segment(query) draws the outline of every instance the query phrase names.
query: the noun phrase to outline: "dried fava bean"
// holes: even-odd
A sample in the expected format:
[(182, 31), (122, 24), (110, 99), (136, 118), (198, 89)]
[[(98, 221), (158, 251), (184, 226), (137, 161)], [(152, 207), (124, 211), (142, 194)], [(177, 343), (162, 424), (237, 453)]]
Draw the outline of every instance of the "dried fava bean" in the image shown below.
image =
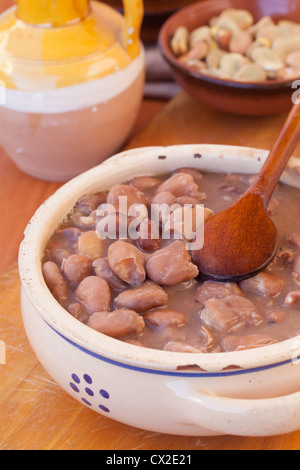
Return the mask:
[(147, 219), (141, 222), (138, 232), (138, 245), (141, 250), (148, 252), (154, 251), (160, 248), (162, 243), (159, 224), (153, 220)]
[(184, 65), (188, 66), (191, 69), (199, 73), (206, 69), (206, 63), (198, 59), (194, 59), (182, 60), (180, 58), (180, 60), (183, 64)]
[(80, 236), (78, 240), (78, 251), (82, 254), (88, 256), (94, 260), (103, 256), (105, 251), (105, 241), (98, 236), (96, 231), (87, 231)]
[(143, 315), (144, 320), (151, 325), (157, 327), (167, 327), (172, 326), (181, 327), (186, 323), (187, 319), (185, 315), (181, 312), (173, 310), (167, 309), (159, 309), (157, 310), (153, 310)]
[(247, 51), (250, 45), (252, 44), (253, 40), (251, 34), (246, 31), (241, 31), (241, 32), (234, 34), (231, 38), (228, 47), (229, 51), (233, 53), (238, 53), (244, 55)]
[(221, 58), (220, 65), (220, 71), (231, 77), (244, 65), (250, 62), (249, 61), (249, 60), (241, 54), (235, 53), (227, 53)]
[(181, 56), (180, 56), (179, 60), (184, 63), (189, 63), (189, 61), (197, 60), (201, 60), (205, 58), (208, 52), (208, 46), (207, 42), (203, 41), (199, 41), (185, 54)]
[(176, 240), (164, 248), (161, 249), (150, 255), (146, 263), (146, 270), (147, 274), (152, 281), (160, 285), (167, 285), (172, 286), (196, 278), (199, 274), (198, 268), (192, 263), (190, 254), (187, 250), (184, 242), (180, 240)]
[(178, 352), (189, 353), (202, 353), (201, 349), (184, 342), (176, 341), (169, 341), (163, 348), (164, 351)]
[(256, 23), (249, 28), (248, 27), (248, 31), (252, 36), (256, 37), (256, 36), (262, 28), (266, 27), (267, 26), (274, 26), (275, 24), (273, 20), (270, 16), (264, 16)]
[(226, 332), (230, 333), (239, 331), (248, 325), (258, 326), (264, 321), (255, 305), (248, 299), (240, 296), (231, 295), (223, 299), (212, 298), (205, 302), (203, 307), (199, 314), (200, 319), (209, 327), (217, 331)]
[(243, 66), (233, 75), (233, 79), (237, 81), (244, 82), (259, 82), (267, 80), (268, 76), (266, 72), (260, 65), (250, 63)]
[(214, 34), (214, 37), (218, 46), (221, 50), (228, 50), (229, 44), (233, 33), (229, 29), (225, 29), (217, 28), (216, 29), (213, 34)]
[(282, 278), (265, 272), (262, 272), (257, 275), (253, 277), (241, 282), (240, 285), (241, 289), (249, 292), (256, 293), (260, 294), (267, 298), (272, 298), (280, 294), (283, 290), (285, 282)]
[(103, 278), (106, 279), (111, 287), (117, 290), (121, 290), (125, 289), (129, 286), (119, 278), (112, 270), (109, 265), (108, 259), (106, 258), (99, 258), (94, 261), (93, 264), (95, 275)]
[(220, 30), (230, 31), (232, 34), (239, 32), (240, 29), (236, 22), (231, 19), (231, 18), (223, 16), (222, 18), (221, 16), (216, 19), (215, 23), (212, 27), (212, 34), (215, 38), (216, 33)]
[(103, 311), (101, 312), (96, 312), (89, 318), (88, 325), (99, 332), (108, 336), (118, 339), (124, 337), (128, 335), (139, 335), (143, 332), (145, 325), (143, 318), (135, 312), (130, 310), (121, 309), (110, 312)]
[(141, 191), (144, 191), (152, 189), (156, 187), (160, 184), (161, 184), (161, 179), (153, 177), (147, 176), (143, 176), (141, 177), (137, 177), (130, 181), (130, 184), (136, 188)]
[(288, 55), (286, 59), (286, 62), (288, 66), (293, 67), (299, 69), (300, 69), (300, 52), (298, 51), (299, 52), (294, 52)]
[(175, 173), (173, 175), (160, 185), (156, 192), (156, 195), (162, 192), (168, 192), (172, 194), (176, 197), (184, 196), (197, 197), (199, 194), (199, 188), (194, 179), (192, 175), (188, 173)]
[(247, 350), (251, 349), (258, 348), (269, 345), (278, 343), (278, 341), (273, 338), (260, 334), (252, 334), (254, 335), (240, 336), (227, 336), (221, 341), (223, 348), (224, 352), (229, 352)]
[(278, 71), (276, 75), (276, 79), (279, 80), (290, 80), (299, 78), (300, 74), (299, 70), (298, 68), (288, 67), (284, 67), (284, 68)]
[(209, 26), (200, 26), (192, 31), (189, 36), (189, 44), (192, 49), (198, 42), (206, 41), (208, 43), (209, 43), (211, 38), (211, 31)]
[(42, 270), (45, 281), (49, 289), (53, 296), (61, 305), (65, 305), (69, 299), (70, 295), (69, 289), (65, 280), (58, 266), (54, 262), (48, 261), (43, 264)]
[(73, 289), (75, 287), (86, 277), (92, 275), (92, 259), (84, 255), (80, 254), (74, 254), (65, 259), (64, 260), (61, 268), (64, 276)]
[(208, 300), (212, 298), (216, 298), (221, 299), (226, 297), (230, 295), (234, 295), (243, 296), (243, 294), (241, 290), (236, 283), (232, 282), (223, 283), (214, 281), (206, 281), (197, 288), (195, 296), (195, 300), (202, 306)]
[(75, 297), (79, 300), (86, 306), (90, 313), (93, 313), (99, 311), (109, 311), (111, 308), (111, 295), (110, 288), (108, 282), (104, 279), (97, 276), (89, 276), (82, 280), (77, 288), (75, 292)]
[(295, 35), (285, 38), (280, 38), (273, 42), (273, 51), (284, 61), (286, 61), (287, 57), (294, 52), (299, 52), (300, 48), (300, 33), (299, 35)]
[(285, 67), (285, 63), (275, 51), (268, 48), (260, 47), (262, 48), (257, 48), (252, 52), (251, 57), (254, 62), (258, 65), (262, 67), (266, 72), (274, 74), (280, 70)]
[(168, 294), (164, 291), (162, 287), (150, 281), (146, 281), (141, 287), (134, 288), (120, 293), (114, 300), (114, 302), (117, 308), (123, 308), (133, 310), (139, 313), (155, 308), (166, 306), (168, 301)]
[(300, 35), (300, 24), (287, 20), (282, 20), (278, 22), (278, 26), (282, 29), (286, 30), (289, 34), (296, 35)]
[(267, 25), (269, 26), (265, 26), (259, 30), (256, 36), (257, 39), (262, 38), (260, 37), (264, 38), (269, 39), (271, 43), (280, 38), (290, 36), (290, 34), (287, 30), (287, 29), (283, 28), (278, 25)]
[(208, 69), (218, 69), (220, 65), (221, 59), (221, 58), (227, 53), (219, 49), (215, 49), (211, 51), (210, 51), (207, 56), (206, 59), (206, 64)]
[[(107, 198), (107, 204), (114, 206), (117, 212), (124, 212), (128, 211), (131, 206), (138, 205), (143, 205), (147, 208), (149, 203), (147, 198), (144, 193), (132, 185), (123, 184), (121, 185), (117, 185), (112, 188), (109, 192)], [(123, 206), (121, 198), (127, 198), (125, 205)]]
[(225, 19), (223, 18), (229, 19), (233, 21), (237, 24), (240, 29), (245, 30), (251, 27), (254, 23), (254, 19), (252, 15), (249, 11), (242, 9), (228, 8), (221, 13), (220, 18), (221, 19)]
[(177, 56), (184, 54), (188, 51), (189, 43), (189, 32), (187, 28), (183, 26), (178, 28), (177, 28), (175, 32), (171, 41), (171, 46), (173, 53)]
[(118, 240), (110, 245), (108, 251), (108, 261), (111, 268), (119, 278), (134, 287), (140, 286), (145, 282), (146, 278), (145, 265), (146, 259), (144, 254), (136, 247), (126, 242)]

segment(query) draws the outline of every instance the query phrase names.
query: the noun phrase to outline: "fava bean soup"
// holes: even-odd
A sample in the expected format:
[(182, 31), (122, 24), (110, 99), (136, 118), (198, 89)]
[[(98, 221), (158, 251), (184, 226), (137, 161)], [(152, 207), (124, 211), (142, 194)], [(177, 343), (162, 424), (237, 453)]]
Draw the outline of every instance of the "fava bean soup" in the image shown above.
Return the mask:
[(53, 234), (46, 247), (42, 264), (44, 279), (53, 296), (71, 315), (99, 332), (122, 341), (149, 348), (169, 351), (206, 353), (225, 352), (256, 348), (285, 340), (300, 334), (300, 190), (283, 184), (278, 184), (268, 209), (279, 231), (280, 243), (276, 258), (263, 272), (238, 284), (207, 281), (200, 278), (197, 266), (193, 262), (193, 238), (212, 215), (232, 205), (247, 189), (254, 177), (246, 175), (202, 173), (196, 169), (184, 168), (167, 175), (156, 177), (138, 177), (100, 193), (88, 195), (80, 199)]

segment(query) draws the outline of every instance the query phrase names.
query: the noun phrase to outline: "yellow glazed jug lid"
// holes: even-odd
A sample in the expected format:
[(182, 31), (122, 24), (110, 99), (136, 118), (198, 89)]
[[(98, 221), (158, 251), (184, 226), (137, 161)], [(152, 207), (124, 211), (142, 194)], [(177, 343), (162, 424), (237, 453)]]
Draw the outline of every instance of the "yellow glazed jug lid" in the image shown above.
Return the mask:
[(12, 89), (26, 91), (51, 90), (102, 78), (126, 67), (139, 55), (141, 48), (139, 36), (143, 15), (143, 0), (124, 0), (124, 17), (115, 10), (107, 5), (100, 2), (85, 0), (17, 0), (16, 5), (0, 15), (0, 79), (2, 86)]

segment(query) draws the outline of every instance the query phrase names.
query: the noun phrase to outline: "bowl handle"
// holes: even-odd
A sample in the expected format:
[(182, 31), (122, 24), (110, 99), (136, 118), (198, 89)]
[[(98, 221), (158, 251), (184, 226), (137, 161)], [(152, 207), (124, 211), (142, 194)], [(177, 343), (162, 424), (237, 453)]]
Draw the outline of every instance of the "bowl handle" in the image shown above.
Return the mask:
[(142, 24), (143, 18), (144, 13), (143, 0), (123, 0), (125, 18), (124, 19), (124, 24), (122, 34), (122, 42), (127, 51), (129, 55), (133, 58), (137, 57), (140, 51), (140, 32)]
[(270, 436), (284, 434), (296, 431), (300, 429), (300, 392), (289, 395), (274, 398), (260, 399), (247, 399), (229, 398), (212, 395), (202, 391), (196, 390), (189, 385), (186, 381), (175, 381), (168, 384), (175, 394), (194, 405), (185, 408), (190, 415), (190, 421), (219, 435), (251, 436), (255, 437)]

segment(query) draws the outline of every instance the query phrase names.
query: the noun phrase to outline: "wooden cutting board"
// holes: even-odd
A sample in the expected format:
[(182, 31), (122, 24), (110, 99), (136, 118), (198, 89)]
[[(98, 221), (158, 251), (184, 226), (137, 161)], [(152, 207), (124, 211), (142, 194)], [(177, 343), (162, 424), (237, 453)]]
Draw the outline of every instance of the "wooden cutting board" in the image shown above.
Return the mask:
[[(15, 263), (8, 272), (0, 278), (0, 358), (5, 343), (6, 357), (6, 364), (0, 364), (1, 375), (0, 386), (0, 450), (7, 450), (300, 450), (300, 431), (287, 435), (265, 438), (249, 438), (225, 436), (204, 438), (196, 437), (184, 437), (158, 434), (133, 428), (116, 422), (97, 414), (78, 403), (57, 386), (40, 365), (33, 353), (24, 332), (19, 304), (20, 283), (18, 273), (18, 267)], [(269, 148), (285, 119), (285, 115), (257, 119), (232, 116), (219, 113), (197, 103), (183, 93), (177, 96), (150, 125), (145, 131), (128, 144), (126, 148), (154, 145), (168, 145), (188, 143), (204, 143), (230, 144)]]

